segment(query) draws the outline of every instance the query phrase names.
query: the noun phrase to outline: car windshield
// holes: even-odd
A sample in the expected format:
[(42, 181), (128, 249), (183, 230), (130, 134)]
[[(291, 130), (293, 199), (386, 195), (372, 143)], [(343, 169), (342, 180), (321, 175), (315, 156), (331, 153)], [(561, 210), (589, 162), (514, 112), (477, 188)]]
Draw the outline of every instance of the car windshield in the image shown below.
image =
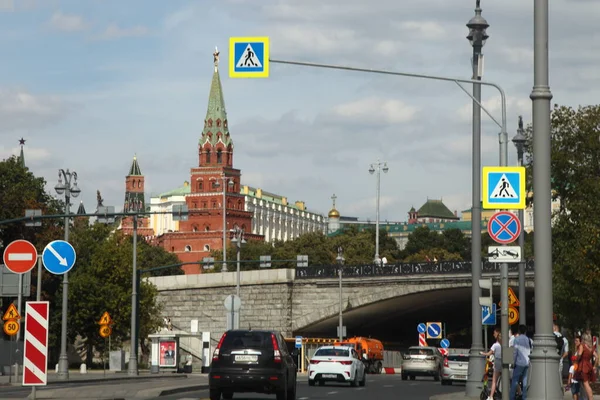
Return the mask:
[(348, 357), (350, 352), (346, 349), (320, 349), (316, 351), (315, 356), (329, 356)]
[(272, 348), (272, 343), (271, 334), (267, 332), (239, 331), (233, 331), (227, 333), (221, 347), (222, 349), (249, 348)]
[(414, 355), (421, 355), (430, 356), (434, 355), (433, 350), (431, 349), (426, 349), (412, 348), (410, 349), (409, 350), (409, 355), (413, 356)]

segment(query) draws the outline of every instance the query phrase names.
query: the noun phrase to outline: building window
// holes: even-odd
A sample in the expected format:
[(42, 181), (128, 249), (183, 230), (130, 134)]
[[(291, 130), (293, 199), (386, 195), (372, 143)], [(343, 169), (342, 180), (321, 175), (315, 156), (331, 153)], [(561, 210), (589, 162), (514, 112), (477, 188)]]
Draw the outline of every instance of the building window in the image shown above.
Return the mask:
[(208, 225), (205, 225), (205, 231), (208, 232), (210, 228)]
[(207, 203), (205, 200), (202, 204), (203, 208), (207, 208)]
[(191, 252), (192, 249), (190, 245), (186, 245), (185, 248), (185, 252)]
[(193, 227), (193, 232), (197, 232), (198, 230), (197, 226), (195, 224)]
[(212, 204), (212, 208), (217, 208), (217, 204), (216, 201), (213, 201)]
[(175, 250), (174, 246), (171, 247), (171, 252), (174, 252)]
[(210, 163), (211, 161), (211, 154), (210, 150), (207, 150), (206, 155), (206, 163)]
[(140, 179), (138, 182), (138, 188), (141, 188), (142, 185), (142, 181)]
[(196, 209), (197, 208), (197, 204), (195, 201), (193, 204), (193, 208)]
[(215, 178), (212, 182), (212, 187), (213, 189), (217, 189), (219, 186), (219, 184), (217, 180)]
[(217, 152), (217, 163), (221, 164), (222, 162), (222, 152), (223, 151), (219, 150)]
[(210, 252), (210, 246), (207, 244), (205, 244), (204, 247), (204, 251), (208, 252), (209, 250)]
[(199, 180), (198, 183), (198, 190), (202, 190), (203, 188), (203, 180)]

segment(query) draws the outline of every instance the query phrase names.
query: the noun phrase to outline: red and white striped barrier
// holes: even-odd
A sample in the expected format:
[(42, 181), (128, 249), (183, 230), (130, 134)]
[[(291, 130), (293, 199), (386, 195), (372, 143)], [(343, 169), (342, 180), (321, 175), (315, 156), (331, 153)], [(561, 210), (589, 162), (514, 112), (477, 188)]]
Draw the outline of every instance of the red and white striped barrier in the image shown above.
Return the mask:
[(438, 348), (438, 349), (442, 356), (447, 356), (449, 353), (448, 349), (442, 348)]
[(49, 305), (49, 301), (30, 301), (26, 303), (25, 314), (25, 326), (26, 328), (24, 338), (23, 386), (43, 386), (47, 384), (47, 357), (48, 347)]
[(428, 345), (426, 340), (426, 336), (425, 333), (419, 333), (419, 347), (427, 347)]
[(382, 374), (400, 374), (401, 372), (401, 368), (384, 367), (382, 371)]

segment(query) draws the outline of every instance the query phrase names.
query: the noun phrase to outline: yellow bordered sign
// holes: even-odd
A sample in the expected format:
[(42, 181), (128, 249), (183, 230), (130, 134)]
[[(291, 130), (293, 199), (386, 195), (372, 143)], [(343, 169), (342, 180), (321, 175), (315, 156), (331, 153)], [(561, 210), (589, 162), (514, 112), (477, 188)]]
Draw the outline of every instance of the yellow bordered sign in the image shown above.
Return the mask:
[(230, 37), (229, 44), (229, 74), (230, 78), (267, 78), (269, 75), (269, 37)]
[(516, 209), (526, 209), (526, 193), (525, 182), (526, 172), (525, 167), (509, 167), (487, 166), (483, 168), (483, 188), (482, 192), (483, 204), (483, 209), (503, 209), (507, 210)]

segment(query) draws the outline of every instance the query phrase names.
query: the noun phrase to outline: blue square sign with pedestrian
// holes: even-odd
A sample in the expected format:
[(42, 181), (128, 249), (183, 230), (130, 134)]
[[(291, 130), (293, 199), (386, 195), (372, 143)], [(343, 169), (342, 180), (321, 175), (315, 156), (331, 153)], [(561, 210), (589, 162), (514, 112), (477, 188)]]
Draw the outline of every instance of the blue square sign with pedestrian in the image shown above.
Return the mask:
[(483, 167), (483, 209), (524, 209), (526, 193), (525, 186), (525, 167), (489, 167)]
[(230, 39), (230, 52), (229, 67), (230, 77), (247, 78), (268, 77), (269, 71), (269, 37), (258, 37), (230, 38)]

